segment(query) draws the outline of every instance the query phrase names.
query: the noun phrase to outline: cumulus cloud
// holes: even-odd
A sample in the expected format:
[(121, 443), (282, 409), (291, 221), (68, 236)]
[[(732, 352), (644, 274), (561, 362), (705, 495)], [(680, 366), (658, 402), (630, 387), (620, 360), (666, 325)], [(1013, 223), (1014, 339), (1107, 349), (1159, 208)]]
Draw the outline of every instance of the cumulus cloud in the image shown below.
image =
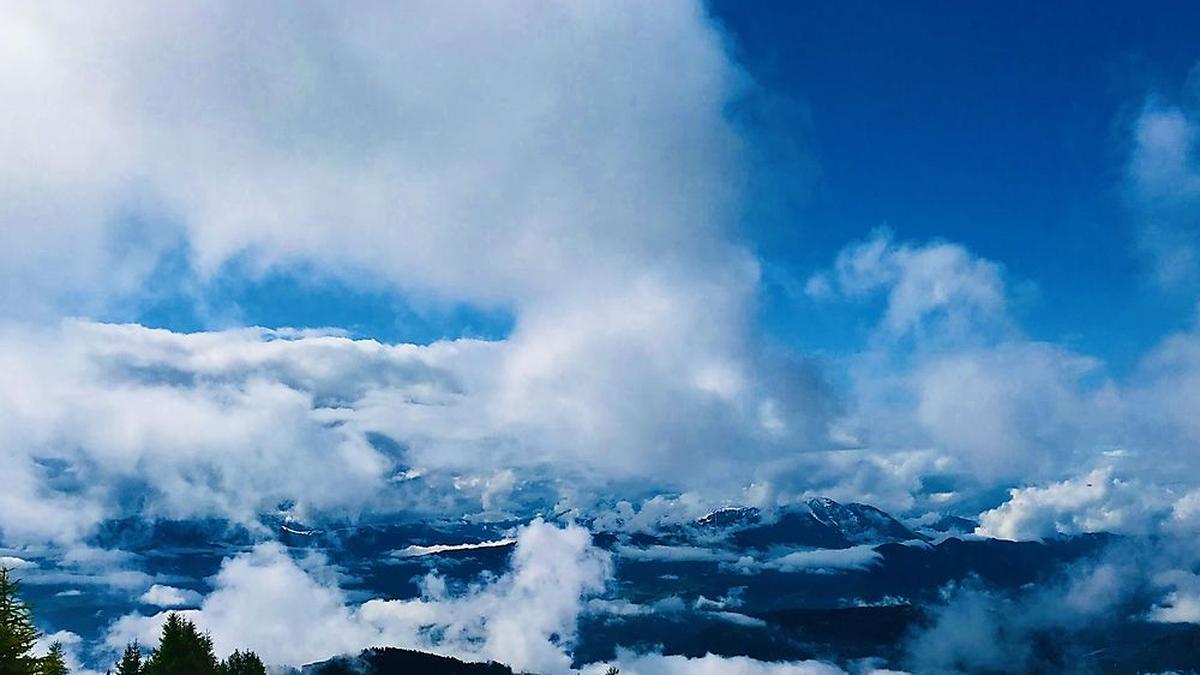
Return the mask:
[(975, 329), (977, 323), (998, 321), (1004, 318), (1006, 303), (1002, 267), (994, 262), (974, 256), (962, 246), (948, 242), (938, 242), (919, 246), (896, 242), (890, 230), (877, 230), (867, 241), (849, 245), (838, 255), (831, 272), (817, 273), (806, 285), (806, 293), (817, 299), (836, 297), (860, 299), (877, 294), (885, 294), (887, 302), (880, 328), (893, 335), (916, 333), (931, 337), (941, 333), (955, 334)]
[[(496, 579), (473, 586), (464, 596), (450, 596), (439, 577), (426, 577), (423, 597), (411, 600), (372, 600), (356, 605), (349, 602), (330, 571), (314, 559), (296, 561), (278, 544), (261, 544), (249, 552), (226, 560), (214, 580), (214, 590), (194, 609), (180, 612), (211, 633), (217, 653), (224, 655), (237, 648), (254, 650), (267, 662), (278, 665), (297, 665), (373, 646), (395, 646), (427, 650), (464, 658), (502, 661), (518, 669), (546, 673), (569, 673), (577, 618), (588, 595), (601, 591), (611, 572), (607, 555), (592, 546), (588, 532), (578, 527), (559, 528), (537, 521), (520, 529), (510, 571)], [(107, 640), (114, 649), (135, 638), (153, 645), (166, 612), (150, 616), (130, 614), (111, 625)]]
[[(80, 100), (72, 87), (37, 98), (57, 108), (101, 107), (120, 146), (129, 148), (138, 185), (176, 212), (197, 269), (215, 275), (233, 257), (263, 266), (301, 262), (335, 274), (366, 274), (400, 287), (471, 301), (515, 304), (519, 321), (506, 358), (496, 366), (512, 424), (543, 423), (552, 416), (565, 422), (546, 446), (574, 438), (594, 438), (597, 446), (612, 446), (614, 424), (638, 434), (641, 453), (673, 460), (680, 436), (706, 434), (664, 421), (743, 418), (762, 435), (813, 431), (797, 399), (806, 397), (804, 377), (780, 379), (780, 392), (763, 392), (744, 336), (757, 278), (757, 264), (724, 234), (733, 201), (738, 144), (722, 107), (743, 85), (697, 3), (673, 2), (649, 8), (637, 5), (534, 6), (469, 14), (434, 2), (400, 10), (288, 7), (289, 22), (274, 21), (278, 8), (157, 9), (130, 4), (90, 17), (48, 9), (20, 13), (18, 23), (48, 47), (66, 43), (105, 73), (120, 102)], [(757, 424), (760, 409), (779, 408), (769, 425)], [(80, 64), (68, 60), (52, 66), (73, 74)], [(686, 63), (684, 70), (646, 67), (654, 63)], [(677, 407), (700, 408), (710, 414), (678, 415)], [(194, 124), (196, 108), (209, 111), (208, 123)]]
[(139, 597), (139, 603), (165, 608), (172, 608), (198, 605), (201, 598), (200, 594), (194, 591), (161, 584), (154, 584)]
[(1080, 457), (1088, 458), (1114, 442), (1123, 410), (1119, 389), (1106, 378), (1102, 361), (1058, 345), (1028, 339), (1008, 311), (1010, 291), (1002, 266), (951, 242), (899, 242), (886, 230), (846, 247), (837, 257), (832, 270), (820, 273), (811, 287), (826, 302), (840, 300), (855, 304), (878, 295), (886, 300), (879, 323), (872, 332), (865, 351), (849, 359), (852, 411), (838, 426), (861, 445), (874, 450), (928, 452), (922, 471), (955, 472), (983, 483), (1053, 476)]
[[(1034, 485), (1067, 479), (1109, 465), (1150, 485), (1173, 485), (1182, 492), (1196, 485), (1194, 449), (1200, 436), (1193, 411), (1200, 368), (1200, 333), (1195, 327), (1167, 336), (1146, 354), (1133, 371), (1119, 378), (1111, 376), (1102, 360), (1058, 344), (1034, 340), (1024, 335), (1008, 310), (1010, 292), (1001, 267), (949, 242), (900, 243), (886, 230), (841, 251), (832, 269), (821, 273), (811, 289), (826, 302), (838, 300), (854, 303), (872, 295), (886, 298), (885, 309), (863, 352), (846, 359), (850, 382), (850, 414), (835, 425), (869, 452), (910, 452), (912, 458), (922, 457), (920, 473), (956, 474), (978, 486)], [(1143, 168), (1148, 175), (1168, 170)]]
[(1041, 487), (1034, 486), (1010, 490), (1010, 499), (998, 507), (980, 514), (980, 526), (975, 533), (985, 536), (1014, 540), (1038, 539), (1063, 534), (1075, 534), (1085, 532), (1106, 532), (1130, 534), (1146, 534), (1156, 531), (1168, 518), (1172, 510), (1170, 493), (1156, 486), (1123, 480), (1114, 476), (1111, 467), (1094, 470), (1082, 476)]
[[(114, 303), (137, 306), (136, 284), (167, 258), (182, 257), (184, 296), (236, 268), (251, 274), (290, 268), (417, 296), (510, 308), (517, 318), (511, 335), (501, 342), (440, 344), (427, 351), (338, 342), (331, 336), (292, 336), (295, 350), (248, 345), (289, 336), (221, 332), (184, 338), (128, 327), (47, 329), (7, 335), (13, 358), (31, 359), (12, 378), (13, 385), (50, 380), (11, 422), (22, 449), (7, 468), (25, 487), (5, 504), (8, 534), (79, 537), (104, 514), (93, 497), (114, 484), (71, 492), (49, 488), (28, 454), (67, 462), (72, 471), (95, 474), (97, 464), (118, 462), (124, 475), (151, 468), (176, 481), (150, 500), (168, 512), (247, 512), (298, 482), (327, 492), (304, 497), (314, 506), (340, 506), (348, 495), (373, 495), (390, 462), (358, 437), (355, 426), (405, 440), (416, 457), (460, 466), (538, 464), (607, 477), (664, 476), (714, 484), (779, 451), (823, 447), (838, 404), (815, 369), (760, 348), (752, 336), (759, 263), (728, 231), (739, 201), (740, 143), (724, 107), (751, 85), (732, 62), (700, 2), (528, 4), (470, 11), (433, 2), (409, 6), (239, 5), (154, 7), (124, 2), (94, 11), (54, 4), (4, 9), (3, 95), (16, 102), (0, 117), (5, 181), (0, 227), (16, 236), (0, 257), (0, 278), (12, 316), (34, 321), (65, 312), (97, 317)], [(115, 373), (64, 371), (57, 362), (107, 358), (111, 348)], [(109, 401), (90, 381), (123, 381)], [(294, 364), (301, 351), (321, 354), (319, 368)], [(85, 419), (81, 432), (53, 428), (68, 416)], [(256, 479), (267, 473), (285, 477), (279, 490)], [(352, 404), (355, 420), (347, 423), (335, 405)], [(302, 480), (330, 469), (339, 480)], [(501, 510), (502, 490), (485, 507)], [(107, 429), (85, 421), (110, 416)], [(246, 467), (230, 472), (233, 452)]]
[[(720, 109), (742, 79), (725, 55), (720, 38), (697, 3), (544, 5), (465, 10), (433, 2), (404, 7), (267, 4), (251, 9), (238, 4), (161, 7), (122, 2), (97, 12), (57, 4), (5, 9), (5, 99), (23, 103), (6, 108), (4, 140), (9, 174), (4, 224), (28, 235), (4, 260), (22, 281), (53, 278), (19, 262), (31, 252), (51, 260), (131, 245), (117, 230), (130, 214), (180, 222), (198, 269), (210, 274), (233, 256), (246, 252), (263, 265), (303, 258), (339, 272), (353, 266), (401, 282), (467, 297), (504, 301), (549, 295), (614, 280), (613, 272), (635, 270), (667, 250), (722, 259), (722, 205), (733, 197), (726, 180), (738, 143)], [(86, 282), (104, 282), (111, 258), (81, 255), (61, 283), (66, 294), (87, 291)]]

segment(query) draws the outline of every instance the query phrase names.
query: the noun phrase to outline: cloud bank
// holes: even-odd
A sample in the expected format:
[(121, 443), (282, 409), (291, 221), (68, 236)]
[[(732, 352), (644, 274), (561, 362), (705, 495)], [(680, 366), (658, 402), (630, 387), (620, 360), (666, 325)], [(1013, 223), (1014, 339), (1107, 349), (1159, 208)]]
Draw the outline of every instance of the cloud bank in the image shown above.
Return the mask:
[[(4, 9), (1, 95), (19, 104), (1, 112), (0, 226), (15, 237), (0, 255), (0, 299), (11, 312), (4, 331), (7, 400), (29, 397), (1, 415), (0, 433), (16, 452), (2, 461), (23, 487), (6, 499), (4, 535), (15, 540), (80, 538), (118, 502), (124, 485), (151, 484), (145, 504), (154, 515), (248, 515), (275, 499), (296, 499), (315, 509), (365, 509), (399, 463), (364, 440), (367, 430), (399, 440), (421, 466), (555, 467), (557, 473), (608, 479), (658, 478), (675, 485), (721, 484), (782, 451), (823, 449), (839, 403), (814, 366), (760, 345), (753, 331), (759, 263), (731, 230), (740, 201), (741, 143), (724, 107), (753, 85), (727, 56), (722, 36), (697, 2), (529, 4), (469, 11), (444, 5), (218, 5), (158, 7), (122, 2), (92, 10), (53, 3)], [(422, 348), (230, 329), (189, 336), (59, 319), (130, 315), (156, 294), (204, 306), (207, 289), (233, 270), (253, 276), (281, 270), (419, 297), (510, 309), (516, 318), (512, 334), (495, 343), (461, 341)], [(48, 477), (46, 466), (66, 466), (73, 475)], [(168, 287), (140, 292), (148, 280)]]

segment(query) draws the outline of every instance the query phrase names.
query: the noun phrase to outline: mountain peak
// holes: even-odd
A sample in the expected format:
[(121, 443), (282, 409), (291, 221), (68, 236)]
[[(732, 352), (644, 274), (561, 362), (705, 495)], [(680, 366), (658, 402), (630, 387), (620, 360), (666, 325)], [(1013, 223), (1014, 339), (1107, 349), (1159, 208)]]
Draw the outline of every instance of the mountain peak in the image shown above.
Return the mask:
[(810, 498), (806, 503), (816, 520), (837, 530), (851, 543), (874, 543), (885, 541), (920, 539), (919, 535), (908, 528), (887, 513), (873, 506), (854, 502), (843, 504), (826, 497)]

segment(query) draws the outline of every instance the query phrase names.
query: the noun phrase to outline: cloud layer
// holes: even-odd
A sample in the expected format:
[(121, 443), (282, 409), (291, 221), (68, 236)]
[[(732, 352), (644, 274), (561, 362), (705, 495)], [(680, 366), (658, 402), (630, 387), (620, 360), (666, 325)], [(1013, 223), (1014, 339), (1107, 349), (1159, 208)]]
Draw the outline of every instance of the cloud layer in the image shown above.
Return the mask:
[[(726, 117), (725, 106), (752, 85), (726, 55), (723, 39), (697, 2), (530, 4), (465, 12), (441, 3), (356, 7), (227, 4), (163, 7), (121, 2), (95, 11), (55, 4), (4, 9), (3, 96), (22, 103), (0, 113), (5, 182), (0, 194), (0, 227), (16, 237), (0, 256), (1, 299), (20, 323), (4, 328), (8, 410), (0, 426), (15, 454), (4, 460), (23, 488), (8, 498), (7, 537), (78, 537), (126, 498), (116, 492), (148, 483), (147, 508), (160, 515), (231, 514), (242, 521), (273, 499), (298, 499), (313, 508), (363, 509), (402, 462), (368, 443), (366, 433), (386, 434), (409, 451), (403, 461), (425, 467), (553, 467), (557, 474), (619, 479), (655, 477), (674, 485), (718, 484), (783, 451), (823, 449), (839, 403), (814, 366), (761, 345), (753, 331), (758, 261), (732, 234), (739, 203), (740, 139)], [(439, 343), (423, 349), (317, 336), (228, 331), (186, 336), (129, 327), (57, 321), (64, 313), (100, 317), (162, 293), (186, 305), (233, 268), (251, 274), (290, 269), (360, 287), (511, 309), (517, 321), (503, 341)], [(146, 279), (167, 280), (168, 288), (137, 291)], [(75, 477), (47, 477), (58, 461)]]

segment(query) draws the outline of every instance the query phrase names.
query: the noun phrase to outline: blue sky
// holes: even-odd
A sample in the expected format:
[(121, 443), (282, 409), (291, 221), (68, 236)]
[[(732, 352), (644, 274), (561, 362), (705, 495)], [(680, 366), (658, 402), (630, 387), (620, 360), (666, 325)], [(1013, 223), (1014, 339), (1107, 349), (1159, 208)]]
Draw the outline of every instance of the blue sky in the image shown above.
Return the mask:
[[(1192, 294), (1155, 292), (1134, 244), (1133, 224), (1123, 203), (1124, 175), (1130, 151), (1129, 128), (1148, 96), (1179, 100), (1198, 55), (1194, 31), (1200, 12), (1194, 3), (1155, 3), (1153, 10), (1128, 3), (933, 3), (936, 7), (881, 3), (714, 3), (714, 12), (731, 34), (737, 56), (770, 97), (784, 97), (793, 113), (773, 126), (762, 142), (793, 142), (808, 151), (803, 159), (817, 165), (809, 197), (775, 217), (746, 223), (763, 254), (794, 271), (821, 264), (851, 238), (886, 223), (903, 239), (945, 238), (961, 242), (979, 255), (1003, 262), (1014, 279), (1034, 283), (1037, 292), (1020, 308), (1034, 337), (1071, 343), (1122, 368), (1165, 332), (1190, 324), (1194, 310)], [(789, 323), (786, 301), (769, 305), (767, 321), (790, 338), (836, 349), (849, 332), (841, 325), (813, 338), (810, 315)]]
[[(886, 225), (902, 240), (948, 239), (1004, 266), (1016, 293), (1013, 308), (1028, 335), (1101, 357), (1116, 374), (1124, 373), (1164, 334), (1190, 326), (1196, 308), (1191, 290), (1156, 288), (1139, 253), (1124, 195), (1131, 126), (1147, 99), (1186, 100), (1188, 76), (1200, 55), (1191, 28), (1200, 22), (1200, 10), (1193, 3), (1161, 3), (1154, 12), (1130, 4), (1069, 2), (975, 5), (947, 2), (921, 8), (877, 3), (800, 3), (714, 2), (708, 9), (724, 31), (733, 56), (756, 86), (726, 109), (747, 138), (749, 187), (737, 236), (749, 244), (765, 264), (760, 321), (769, 335), (791, 349), (837, 355), (860, 349), (879, 307), (818, 307), (794, 291), (809, 275), (829, 262), (844, 245)], [(502, 338), (511, 329), (514, 315), (503, 303), (486, 306), (356, 278), (352, 284), (303, 266), (255, 271), (233, 261), (214, 279), (179, 284), (186, 260), (160, 262), (166, 289), (113, 311), (106, 317), (187, 331), (232, 325), (340, 327), (360, 336), (425, 343), (444, 337)]]

